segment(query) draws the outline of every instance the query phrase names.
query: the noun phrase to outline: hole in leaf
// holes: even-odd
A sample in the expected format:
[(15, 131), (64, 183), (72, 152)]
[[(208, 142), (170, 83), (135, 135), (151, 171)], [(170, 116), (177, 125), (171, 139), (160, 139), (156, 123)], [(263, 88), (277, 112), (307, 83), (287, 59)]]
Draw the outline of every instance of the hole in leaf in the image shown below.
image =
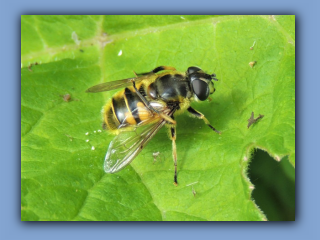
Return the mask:
[(289, 162), (287, 156), (279, 162), (275, 161), (268, 153), (258, 149), (255, 153), (249, 167), (248, 174), (252, 183), (255, 187), (252, 193), (252, 197), (255, 202), (264, 213), (269, 221), (295, 221), (295, 169)]

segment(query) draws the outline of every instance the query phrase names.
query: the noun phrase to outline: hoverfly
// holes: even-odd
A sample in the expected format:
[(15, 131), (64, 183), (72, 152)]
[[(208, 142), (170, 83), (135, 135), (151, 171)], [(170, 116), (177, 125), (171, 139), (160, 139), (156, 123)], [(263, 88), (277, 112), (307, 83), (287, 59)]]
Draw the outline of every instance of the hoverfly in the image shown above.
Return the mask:
[(204, 115), (191, 107), (190, 104), (193, 101), (203, 101), (211, 98), (208, 96), (215, 91), (213, 80), (217, 81), (215, 74), (208, 74), (199, 68), (193, 66), (188, 68), (186, 72), (179, 72), (175, 68), (167, 66), (160, 66), (150, 72), (138, 74), (135, 73), (136, 77), (99, 84), (90, 88), (85, 91), (93, 93), (112, 90), (119, 88), (125, 88), (115, 94), (102, 109), (103, 121), (103, 127), (111, 133), (116, 135), (110, 144), (105, 157), (104, 167), (105, 173), (113, 173), (122, 169), (126, 166), (137, 156), (156, 133), (165, 125), (169, 128), (169, 136), (172, 141), (172, 152), (175, 170), (174, 175), (174, 184), (177, 185), (177, 165), (176, 136), (176, 123), (174, 116), (186, 110), (193, 116), (203, 120), (212, 130), (220, 134), (209, 122)]

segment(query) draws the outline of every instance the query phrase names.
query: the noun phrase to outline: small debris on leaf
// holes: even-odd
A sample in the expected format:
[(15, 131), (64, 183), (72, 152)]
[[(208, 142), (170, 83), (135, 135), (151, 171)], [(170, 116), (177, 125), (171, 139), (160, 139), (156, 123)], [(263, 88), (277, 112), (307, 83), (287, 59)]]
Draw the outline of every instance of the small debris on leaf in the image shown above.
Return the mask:
[(154, 163), (153, 164), (157, 161), (157, 158), (160, 154), (160, 152), (154, 152), (153, 155), (154, 159)]
[(256, 42), (255, 40), (253, 44), (250, 48), (250, 50), (253, 50), (254, 46)]
[(258, 61), (253, 61), (249, 63), (249, 65), (252, 69), (253, 67), (257, 62)]
[(31, 73), (32, 71), (31, 67), (34, 65), (39, 65), (36, 61), (35, 63), (31, 63), (28, 67), (28, 69)]
[(258, 117), (254, 119), (254, 111), (253, 113), (252, 111), (251, 116), (248, 120), (248, 123), (247, 128), (248, 128), (253, 124), (255, 123), (260, 119), (264, 117), (264, 115), (259, 114), (259, 116)]
[(67, 134), (64, 134), (70, 139), (68, 140), (73, 141), (73, 137)]
[(64, 101), (67, 102), (69, 102), (71, 99), (71, 95), (70, 94), (66, 94), (62, 96)]
[(193, 187), (192, 185), (192, 192), (195, 198), (196, 195), (196, 192)]

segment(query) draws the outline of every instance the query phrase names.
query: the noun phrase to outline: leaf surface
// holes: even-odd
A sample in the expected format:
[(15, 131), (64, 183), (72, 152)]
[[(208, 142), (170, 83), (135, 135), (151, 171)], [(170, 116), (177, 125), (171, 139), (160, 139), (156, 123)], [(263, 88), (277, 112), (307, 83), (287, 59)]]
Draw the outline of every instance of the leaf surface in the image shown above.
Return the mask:
[[(21, 196), (22, 220), (53, 220), (165, 221), (250, 220), (265, 220), (265, 216), (251, 199), (252, 186), (246, 174), (252, 150), (256, 148), (262, 149), (278, 160), (288, 155), (290, 163), (295, 166), (295, 57), (294, 16), (21, 16)], [(116, 91), (92, 94), (84, 92), (88, 87), (104, 82), (133, 77), (133, 72), (147, 72), (160, 65), (173, 66), (183, 72), (190, 66), (198, 66), (210, 73), (216, 72), (219, 81), (215, 83), (216, 91), (212, 96), (212, 102), (192, 103), (193, 107), (203, 113), (213, 126), (223, 133), (218, 135), (207, 127), (204, 122), (184, 114), (177, 116), (178, 188), (173, 185), (173, 166), (170, 140), (167, 135), (167, 129), (162, 129), (132, 163), (122, 171), (114, 174), (105, 174), (103, 170), (104, 155), (113, 136), (101, 130), (101, 108)], [(248, 129), (247, 122), (252, 112), (265, 116)], [(67, 93), (72, 97), (68, 102), (62, 99)], [(161, 152), (154, 162), (154, 152)], [(252, 68), (248, 63), (256, 61)]]

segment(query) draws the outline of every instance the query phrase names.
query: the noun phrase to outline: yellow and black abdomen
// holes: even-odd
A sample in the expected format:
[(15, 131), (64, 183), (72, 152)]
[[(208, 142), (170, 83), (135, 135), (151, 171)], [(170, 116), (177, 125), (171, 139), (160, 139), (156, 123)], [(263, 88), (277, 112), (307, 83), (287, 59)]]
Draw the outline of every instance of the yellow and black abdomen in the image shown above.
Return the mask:
[[(144, 104), (136, 93), (133, 87), (128, 87), (116, 93), (108, 103), (104, 106), (103, 110), (104, 128), (108, 130), (114, 130), (131, 126), (133, 127), (143, 123), (147, 120), (152, 120), (153, 115), (149, 109)], [(138, 89), (143, 89), (143, 87), (141, 88)]]
[[(108, 103), (104, 106), (103, 110), (104, 128), (116, 134), (123, 128), (140, 126), (146, 124), (159, 120), (160, 116), (159, 114), (154, 114), (154, 112), (148, 108), (136, 93), (134, 87), (126, 87), (125, 89), (116, 93)], [(169, 108), (173, 105), (178, 105), (178, 111), (184, 111), (189, 105), (189, 100), (192, 96), (189, 84), (184, 73), (178, 72), (169, 73), (165, 72), (165, 73), (154, 75), (153, 79), (149, 79), (136, 84), (137, 89), (141, 94), (151, 105), (157, 103), (162, 109)]]

